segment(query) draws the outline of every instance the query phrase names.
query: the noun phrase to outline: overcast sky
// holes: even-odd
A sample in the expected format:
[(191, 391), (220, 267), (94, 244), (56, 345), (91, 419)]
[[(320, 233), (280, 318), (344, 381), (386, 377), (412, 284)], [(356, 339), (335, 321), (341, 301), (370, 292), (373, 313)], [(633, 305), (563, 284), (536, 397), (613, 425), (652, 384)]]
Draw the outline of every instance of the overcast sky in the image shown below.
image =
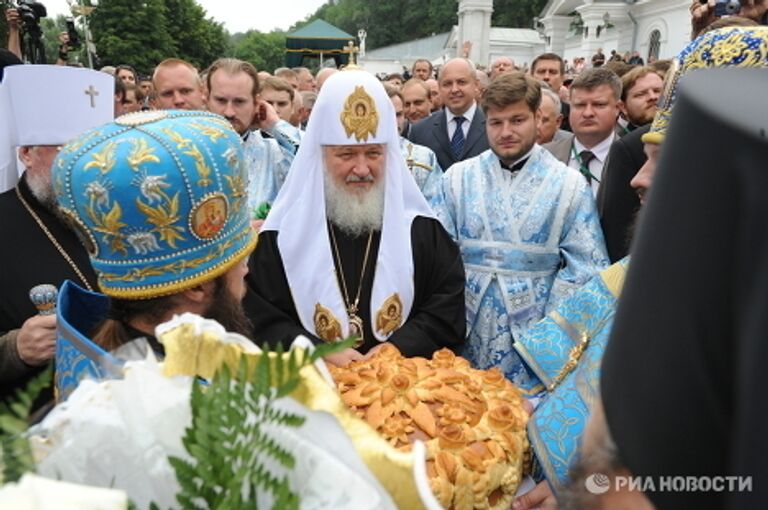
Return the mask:
[[(298, 21), (302, 20), (328, 0), (286, 0), (282, 1), (264, 0), (196, 0), (207, 12), (208, 17), (212, 17), (219, 22), (223, 22), (225, 28), (231, 33), (244, 32), (250, 29), (254, 29), (264, 32), (269, 32), (276, 28), (285, 30)], [(60, 14), (70, 15), (67, 0), (41, 0), (48, 10), (49, 17), (54, 17)]]

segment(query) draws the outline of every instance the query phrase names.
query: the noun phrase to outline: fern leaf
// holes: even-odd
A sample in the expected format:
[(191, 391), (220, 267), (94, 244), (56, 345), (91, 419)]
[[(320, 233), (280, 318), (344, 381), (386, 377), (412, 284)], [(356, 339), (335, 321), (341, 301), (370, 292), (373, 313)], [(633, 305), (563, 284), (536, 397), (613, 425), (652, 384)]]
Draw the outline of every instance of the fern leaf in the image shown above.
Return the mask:
[(266, 417), (269, 422), (292, 427), (299, 427), (304, 424), (305, 420), (303, 416), (296, 415), (292, 413), (271, 407), (266, 412)]
[(293, 379), (286, 382), (278, 386), (275, 390), (275, 396), (278, 398), (286, 396), (291, 394), (298, 388), (299, 384), (298, 380)]
[(234, 372), (225, 366), (221, 367), (204, 390), (196, 385), (191, 395), (192, 425), (184, 432), (183, 445), (193, 460), (189, 462), (178, 459), (171, 459), (181, 488), (177, 500), (182, 510), (213, 509), (243, 510), (255, 508), (257, 492), (262, 491), (271, 494), (275, 503), (274, 508), (299, 509), (299, 496), (292, 491), (287, 477), (274, 475), (268, 466), (281, 466), (281, 471), (295, 467), (295, 459), (288, 448), (270, 435), (270, 426), (287, 427), (299, 427), (305, 422), (303, 417), (276, 408), (273, 403), (276, 397), (289, 394), (299, 385), (299, 371), (313, 359), (305, 353), (292, 352), (286, 356), (279, 347), (274, 354), (265, 349), (255, 366), (249, 366), (244, 356)]
[(0, 404), (0, 473), (0, 485), (9, 482), (16, 482), (24, 473), (35, 469), (28, 441), (23, 435), (28, 425), (32, 404), (43, 389), (49, 385), (51, 378), (51, 366), (33, 378), (25, 388), (18, 390), (9, 404)]
[(259, 360), (254, 376), (254, 380), (252, 382), (254, 386), (253, 389), (258, 395), (267, 395), (269, 391), (271, 379), (271, 365), (268, 354), (264, 353)]

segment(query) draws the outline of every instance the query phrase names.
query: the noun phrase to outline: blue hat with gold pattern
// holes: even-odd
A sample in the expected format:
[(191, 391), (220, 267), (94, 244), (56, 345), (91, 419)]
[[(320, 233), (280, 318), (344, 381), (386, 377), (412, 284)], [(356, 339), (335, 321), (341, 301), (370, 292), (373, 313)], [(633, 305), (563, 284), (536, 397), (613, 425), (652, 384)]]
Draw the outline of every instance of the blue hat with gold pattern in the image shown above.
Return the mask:
[(642, 136), (642, 141), (647, 143), (662, 144), (667, 130), (679, 87), (680, 78), (690, 70), (727, 67), (754, 68), (768, 68), (768, 26), (751, 26), (749, 27), (728, 27), (712, 30), (703, 34), (694, 40), (674, 58), (665, 79), (664, 90), (650, 130)]
[(248, 176), (243, 162), (240, 138), (227, 121), (218, 115), (196, 111), (151, 111), (124, 115), (113, 122), (86, 132), (63, 147), (52, 167), (53, 185), (61, 215), (78, 234), (88, 250), (102, 291), (112, 297), (126, 299), (146, 299), (176, 293), (223, 274), (252, 250), (257, 237), (251, 227), (245, 204)]

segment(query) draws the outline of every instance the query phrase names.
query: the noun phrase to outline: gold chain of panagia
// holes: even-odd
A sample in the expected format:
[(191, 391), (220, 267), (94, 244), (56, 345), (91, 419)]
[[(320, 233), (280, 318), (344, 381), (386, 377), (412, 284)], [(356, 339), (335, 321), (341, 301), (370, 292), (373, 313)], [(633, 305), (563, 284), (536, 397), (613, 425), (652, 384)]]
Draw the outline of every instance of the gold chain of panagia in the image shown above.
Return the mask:
[(341, 275), (342, 288), (346, 307), (349, 314), (356, 314), (361, 294), (365, 272), (372, 242), (373, 231), (370, 232), (367, 244), (361, 271), (360, 281), (358, 287), (354, 303), (350, 303), (349, 296), (343, 272), (343, 268), (334, 232), (333, 225), (329, 224), (334, 251)]
[(24, 198), (21, 193), (18, 186), (14, 189), (17, 196), (27, 211), (57, 250), (67, 262), (89, 291), (93, 291), (93, 289), (83, 274), (69, 255), (59, 243)]

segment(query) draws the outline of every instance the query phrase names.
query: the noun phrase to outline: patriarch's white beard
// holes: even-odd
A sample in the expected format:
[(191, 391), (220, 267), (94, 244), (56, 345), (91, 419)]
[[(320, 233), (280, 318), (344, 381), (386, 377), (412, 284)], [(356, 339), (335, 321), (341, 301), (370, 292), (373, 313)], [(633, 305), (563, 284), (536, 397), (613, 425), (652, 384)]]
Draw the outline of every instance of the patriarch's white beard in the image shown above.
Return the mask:
[(348, 234), (355, 237), (372, 231), (381, 230), (383, 219), (385, 191), (385, 184), (382, 178), (376, 180), (368, 190), (362, 193), (355, 193), (340, 185), (325, 170), (324, 174), (326, 209), (327, 218), (335, 225)]

